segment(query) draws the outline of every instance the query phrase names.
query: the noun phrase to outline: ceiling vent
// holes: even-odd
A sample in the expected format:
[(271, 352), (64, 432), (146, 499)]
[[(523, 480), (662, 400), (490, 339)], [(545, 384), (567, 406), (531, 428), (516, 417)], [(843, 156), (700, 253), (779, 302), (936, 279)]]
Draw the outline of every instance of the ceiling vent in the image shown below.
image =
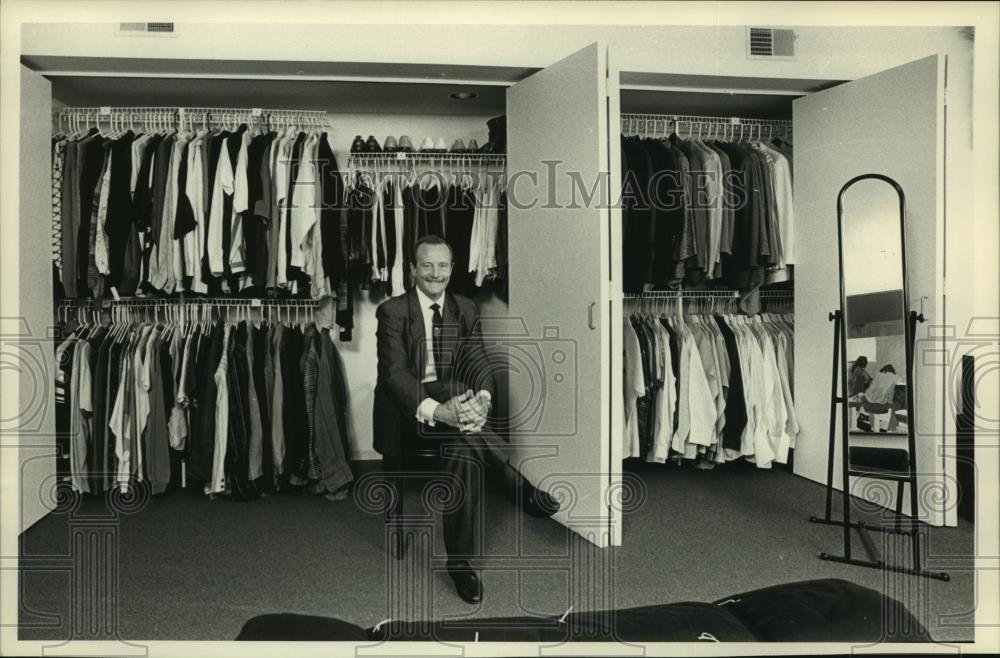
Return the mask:
[(170, 37), (176, 37), (174, 22), (123, 22), (118, 24), (115, 34), (121, 36), (147, 36)]
[(754, 59), (772, 59), (776, 58), (783, 59), (794, 59), (794, 49), (796, 37), (794, 30), (788, 29), (779, 29), (756, 27), (750, 27), (747, 31), (747, 49), (748, 57)]

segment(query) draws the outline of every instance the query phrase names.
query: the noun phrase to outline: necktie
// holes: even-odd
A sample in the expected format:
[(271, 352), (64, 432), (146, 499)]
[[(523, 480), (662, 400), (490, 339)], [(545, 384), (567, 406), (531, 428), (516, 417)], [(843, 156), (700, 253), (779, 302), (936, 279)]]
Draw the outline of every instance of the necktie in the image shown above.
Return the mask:
[(443, 379), (444, 362), (443, 329), (443, 318), (440, 312), (440, 308), (439, 304), (435, 303), (430, 306), (433, 312), (432, 327), (433, 338), (432, 339), (432, 347), (437, 377), (439, 380)]

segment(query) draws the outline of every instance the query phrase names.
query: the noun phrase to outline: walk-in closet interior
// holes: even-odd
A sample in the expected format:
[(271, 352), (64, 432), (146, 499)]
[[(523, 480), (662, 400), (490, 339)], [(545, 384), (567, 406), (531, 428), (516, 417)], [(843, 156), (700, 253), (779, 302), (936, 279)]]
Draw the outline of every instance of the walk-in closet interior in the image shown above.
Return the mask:
[[(970, 184), (954, 172), (971, 161), (971, 46), (954, 28), (878, 28), (893, 47), (850, 28), (799, 28), (800, 58), (752, 59), (746, 53), (749, 28), (566, 29), (524, 28), (543, 50), (526, 57), (501, 44), (511, 31), (442, 35), (414, 26), (408, 44), (429, 44), (425, 59), (385, 54), (339, 25), (312, 56), (290, 57), (291, 39), (314, 43), (314, 25), (281, 30), (284, 46), (252, 24), (239, 39), (264, 38), (253, 56), (211, 29), (178, 23), (175, 37), (122, 35), (120, 26), (96, 23), (85, 46), (65, 24), (35, 24), (21, 35), (20, 312), (36, 336), (50, 328), (41, 369), (55, 392), (39, 404), (40, 441), (21, 448), (19, 532), (27, 534), (70, 496), (105, 496), (126, 507), (135, 486), (151, 494), (141, 514), (189, 489), (219, 505), (235, 504), (250, 525), (262, 496), (300, 495), (328, 503), (329, 515), (355, 504), (351, 487), (377, 464), (372, 413), (377, 370), (376, 307), (411, 287), (409, 263), (415, 238), (436, 233), (451, 243), (457, 266), (449, 290), (476, 300), (499, 394), (495, 406), (524, 477), (563, 502), (553, 519), (588, 550), (642, 553), (651, 528), (635, 524), (638, 503), (679, 535), (711, 534), (711, 514), (683, 513), (706, 527), (676, 526), (668, 510), (700, 499), (647, 483), (659, 478), (708, 488), (736, 477), (782, 493), (782, 477), (816, 489), (815, 510), (789, 502), (786, 523), (810, 534), (826, 487), (841, 490), (841, 450), (831, 448), (833, 312), (840, 308), (837, 218), (838, 190), (853, 176), (874, 172), (893, 177), (906, 192), (906, 242), (910, 308), (927, 321), (915, 325), (913, 415), (852, 415), (852, 446), (908, 450), (906, 432), (880, 431), (886, 424), (911, 423), (921, 496), (859, 476), (849, 486), (870, 513), (899, 509), (931, 530), (959, 524), (954, 369), (927, 356), (952, 351), (952, 338), (933, 328), (964, 323), (972, 311), (946, 294), (971, 278), (973, 243), (961, 215), (971, 208)], [(216, 394), (221, 378), (249, 410), (229, 399), (228, 423), (244, 423), (246, 442), (206, 455), (203, 431), (221, 412), (186, 400)], [(847, 328), (851, 353), (879, 349), (882, 365), (906, 359), (861, 325)], [(367, 198), (366, 212), (328, 212), (323, 202)], [(394, 28), (368, 36), (385, 45), (404, 33)], [(475, 51), (466, 61), (442, 42), (456, 41)], [(839, 533), (827, 528), (822, 550), (837, 551)], [(129, 425), (131, 409), (142, 411), (147, 426)], [(354, 58), (335, 42), (343, 35), (358, 51)], [(678, 56), (700, 45), (712, 51), (703, 57)], [(440, 212), (416, 209), (432, 196)], [(665, 569), (687, 569), (675, 554)], [(153, 357), (143, 369), (136, 345)], [(88, 221), (60, 222), (68, 211)], [(862, 235), (868, 254), (882, 251)], [(740, 43), (719, 50), (722, 36)]]

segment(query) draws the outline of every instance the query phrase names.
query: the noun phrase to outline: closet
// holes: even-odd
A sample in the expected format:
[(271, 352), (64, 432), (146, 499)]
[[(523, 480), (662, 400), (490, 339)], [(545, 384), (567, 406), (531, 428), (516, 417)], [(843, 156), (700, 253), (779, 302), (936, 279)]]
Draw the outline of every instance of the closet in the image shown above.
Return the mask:
[[(509, 168), (519, 179), (510, 181), (511, 312), (547, 342), (557, 340), (589, 358), (578, 359), (573, 373), (556, 363), (551, 379), (555, 394), (545, 398), (545, 415), (554, 419), (546, 437), (515, 438), (528, 454), (523, 462), (526, 474), (572, 491), (571, 504), (558, 515), (567, 526), (601, 546), (622, 543), (622, 500), (631, 494), (623, 489), (621, 437), (625, 427), (623, 407), (622, 326), (625, 299), (622, 256), (622, 210), (613, 202), (622, 177), (619, 127), (628, 113), (711, 116), (737, 123), (730, 117), (791, 120), (794, 135), (795, 271), (795, 407), (800, 428), (795, 448), (794, 473), (825, 483), (830, 391), (824, 385), (800, 385), (829, 371), (832, 330), (826, 316), (837, 307), (836, 222), (836, 189), (852, 176), (870, 170), (892, 174), (908, 191), (907, 246), (913, 255), (911, 269), (911, 299), (919, 301), (921, 311), (936, 313), (944, 291), (942, 269), (945, 57), (933, 56), (855, 81), (752, 78), (656, 73), (616, 68), (614, 53), (595, 43), (508, 89)], [(954, 496), (948, 475), (955, 467), (942, 448), (954, 438), (945, 431), (945, 391), (940, 368), (917, 362), (918, 455), (927, 488)], [(920, 516), (933, 525), (954, 524), (954, 513), (927, 499)], [(917, 331), (926, 351), (942, 348), (943, 337), (924, 326)], [(558, 384), (571, 376), (578, 395), (559, 395)], [(856, 495), (878, 497), (881, 493), (861, 484)], [(580, 209), (580, 196), (589, 193), (599, 200)], [(512, 385), (512, 409), (526, 403)], [(606, 402), (597, 407), (586, 402), (595, 398)], [(914, 143), (913, 133), (927, 137)], [(892, 505), (892, 496), (878, 504)]]
[[(836, 188), (861, 169), (885, 172), (901, 182), (909, 195), (908, 246), (913, 258), (911, 297), (935, 323), (943, 290), (940, 254), (943, 248), (943, 58), (935, 56), (854, 81), (743, 78), (619, 69), (605, 44), (595, 43), (534, 73), (479, 89), (488, 104), (454, 112), (453, 118), (409, 116), (385, 94), (357, 102), (371, 129), (355, 116), (339, 125), (336, 113), (330, 116), (339, 161), (354, 135), (432, 132), (446, 137), (485, 140), (485, 118), (503, 113), (507, 115), (508, 304), (491, 297), (481, 301), (489, 350), (501, 362), (516, 461), (529, 480), (564, 497), (557, 520), (598, 546), (623, 543), (621, 501), (631, 494), (623, 487), (623, 324), (626, 311), (622, 255), (622, 212), (615, 202), (622, 177), (620, 140), (623, 114), (788, 120), (793, 122), (795, 227), (794, 316), (795, 381), (828, 381), (832, 332), (826, 315), (836, 307), (835, 212)], [(824, 385), (796, 386), (795, 407), (800, 428), (795, 447), (794, 472), (819, 482), (825, 479), (830, 393)], [(948, 489), (951, 464), (940, 456), (945, 443), (944, 384), (937, 369), (917, 366), (921, 459), (929, 481)], [(50, 141), (51, 85), (41, 74), (22, 67), (22, 144), (44, 145)], [(22, 206), (20, 243), (40, 262), (25, 264), (20, 295), (26, 297), (26, 282), (48, 281), (49, 224), (26, 219), (50, 214), (47, 193), (43, 203)], [(49, 177), (48, 158), (24, 159), (21, 197), (37, 200)], [(361, 348), (361, 337), (343, 351), (348, 373), (375, 373), (374, 349)], [(372, 379), (349, 384), (353, 419), (370, 417)], [(52, 470), (42, 461), (23, 471), (21, 492), (28, 501)], [(357, 312), (356, 335), (374, 337), (374, 303), (366, 299)], [(31, 326), (50, 324), (53, 309), (45, 294), (28, 314)], [(191, 90), (163, 87), (158, 98), (192, 106)], [(25, 508), (22, 529), (46, 513), (37, 503)], [(239, 99), (251, 98), (244, 82), (220, 82)], [(928, 502), (927, 521), (938, 524), (955, 522)], [(943, 341), (923, 326), (917, 340)], [(285, 103), (295, 104), (295, 87), (289, 87)], [(303, 97), (317, 93), (303, 82)], [(365, 420), (354, 431), (371, 431)], [(73, 83), (86, 91), (86, 77)], [(496, 93), (507, 84), (505, 102)]]

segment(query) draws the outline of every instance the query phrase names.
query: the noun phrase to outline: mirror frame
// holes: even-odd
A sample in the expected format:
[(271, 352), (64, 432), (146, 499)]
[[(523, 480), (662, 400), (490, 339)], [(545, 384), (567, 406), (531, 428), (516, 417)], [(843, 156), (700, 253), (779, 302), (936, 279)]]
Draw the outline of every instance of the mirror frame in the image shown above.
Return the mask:
[[(898, 182), (891, 178), (882, 174), (868, 173), (853, 178), (843, 185), (837, 196), (837, 213), (840, 302), (842, 328), (840, 333), (842, 409), (842, 437), (846, 444), (849, 434), (847, 393), (848, 389), (847, 358), (847, 333), (846, 302), (844, 267), (843, 198), (846, 192), (857, 183), (867, 180), (878, 180), (888, 184), (897, 192), (900, 229), (903, 307), (904, 315), (902, 319), (904, 327), (907, 415), (908, 466), (911, 473), (916, 471), (916, 450), (915, 439), (916, 415), (914, 407), (913, 370), (914, 334), (915, 314), (910, 310), (905, 229), (905, 194)], [(915, 509), (910, 513), (916, 513)]]

